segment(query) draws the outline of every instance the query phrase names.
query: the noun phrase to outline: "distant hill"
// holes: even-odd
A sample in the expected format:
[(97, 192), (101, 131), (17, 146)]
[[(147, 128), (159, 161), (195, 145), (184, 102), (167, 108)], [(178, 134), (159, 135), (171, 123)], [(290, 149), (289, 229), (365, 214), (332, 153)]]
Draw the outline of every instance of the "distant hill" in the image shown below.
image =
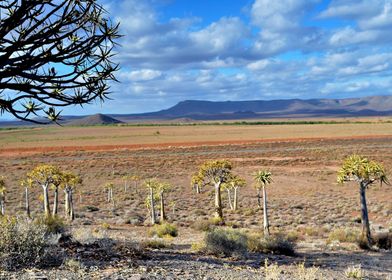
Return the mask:
[(76, 119), (66, 123), (66, 125), (83, 126), (97, 125), (101, 125), (118, 124), (123, 122), (107, 115), (101, 114), (94, 114), (96, 115), (92, 115), (80, 118), (81, 119)]
[(278, 100), (232, 101), (207, 101), (191, 100), (183, 101), (168, 109), (155, 112), (141, 114), (119, 115), (111, 115), (125, 122), (137, 120), (162, 120), (181, 119), (204, 120), (246, 119), (264, 118), (327, 117), (343, 117), (366, 116), (387, 116), (392, 115), (392, 96), (374, 96), (370, 97), (343, 99), (312, 99), (306, 100), (296, 99)]
[[(62, 116), (61, 124), (66, 125), (96, 125), (115, 124), (125, 122), (146, 122), (167, 121), (179, 123), (207, 120), (226, 120), (249, 119), (284, 118), (306, 118), (329, 117), (333, 118), (346, 117), (377, 116), (392, 116), (392, 96), (371, 96), (369, 97), (343, 99), (310, 99), (308, 100), (296, 99), (237, 101), (212, 101), (190, 100), (180, 102), (173, 107), (155, 112), (136, 114), (99, 114), (88, 116)], [(10, 126), (27, 125), (32, 125), (30, 123), (19, 121), (9, 121), (5, 122), (0, 122), (0, 127)]]

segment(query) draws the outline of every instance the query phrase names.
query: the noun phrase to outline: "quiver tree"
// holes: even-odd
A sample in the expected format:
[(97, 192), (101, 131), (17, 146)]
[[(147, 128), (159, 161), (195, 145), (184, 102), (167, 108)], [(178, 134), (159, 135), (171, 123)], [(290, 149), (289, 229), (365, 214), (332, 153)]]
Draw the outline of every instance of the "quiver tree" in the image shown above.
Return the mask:
[(203, 179), (204, 178), (200, 177), (199, 173), (195, 173), (197, 174), (192, 175), (191, 182), (191, 186), (196, 193), (199, 194), (200, 194), (202, 185), (203, 183)]
[(159, 182), (155, 179), (146, 179), (143, 184), (146, 189), (147, 189), (149, 193), (146, 198), (146, 205), (150, 212), (151, 224), (153, 225), (157, 223), (157, 221), (155, 209), (155, 204), (157, 200), (156, 192), (159, 187)]
[(52, 121), (59, 121), (59, 114), (55, 108), (79, 104), (81, 105), (90, 103), (96, 99), (105, 100), (109, 87), (107, 81), (115, 80), (114, 73), (119, 66), (111, 61), (116, 39), (119, 38), (118, 25), (112, 23), (103, 7), (98, 4), (96, 0), (82, 1), (69, 0), (49, 1), (5, 0), (0, 2), (0, 115), (7, 112), (19, 119), (40, 123), (34, 116), (42, 112)]
[(126, 175), (122, 177), (122, 178), (124, 182), (124, 192), (127, 192), (128, 190), (129, 181), (132, 179), (130, 175)]
[(269, 224), (267, 208), (267, 197), (266, 186), (271, 183), (272, 183), (272, 176), (271, 172), (264, 170), (260, 170), (255, 173), (254, 178), (256, 183), (256, 187), (258, 191), (258, 195), (260, 193), (260, 189), (262, 189), (263, 195), (263, 225), (264, 235), (267, 236), (270, 234), (269, 229)]
[(374, 183), (378, 181), (382, 184), (383, 183), (389, 184), (383, 165), (377, 162), (369, 160), (367, 158), (357, 155), (351, 155), (345, 159), (341, 168), (338, 172), (338, 182), (342, 184), (349, 181), (356, 181), (359, 185), (359, 189), (361, 209), (362, 235), (363, 239), (370, 245), (372, 244), (372, 240), (371, 236), (367, 205), (366, 198), (366, 191), (369, 186)]
[(109, 203), (111, 202), (114, 206), (114, 200), (113, 193), (114, 183), (110, 182), (109, 182), (104, 185), (104, 190), (108, 191), (107, 192), (107, 202)]
[(201, 183), (203, 186), (210, 185), (214, 187), (215, 195), (215, 213), (217, 217), (223, 221), (223, 213), (221, 195), (221, 188), (222, 184), (228, 181), (231, 175), (232, 165), (230, 161), (226, 160), (213, 160), (211, 161), (207, 161), (200, 166), (197, 176), (201, 177)]
[(43, 199), (45, 216), (48, 217), (50, 216), (49, 192), (49, 189), (53, 183), (57, 180), (60, 173), (59, 169), (56, 167), (52, 165), (39, 165), (30, 172), (27, 175), (27, 179), (30, 179), (33, 183), (35, 185), (41, 186), (43, 191)]
[[(239, 188), (246, 186), (246, 181), (242, 178), (237, 175), (232, 175), (229, 180), (225, 183), (223, 185), (224, 189), (226, 189), (228, 194), (228, 199), (230, 208), (235, 211), (238, 209), (238, 196)], [(233, 194), (233, 200), (232, 197), (232, 192)]]
[(172, 190), (172, 186), (168, 183), (164, 182), (159, 182), (158, 185), (157, 191), (158, 191), (160, 202), (160, 221), (162, 222), (166, 221), (167, 217), (166, 216), (165, 206), (164, 195)]
[(73, 194), (77, 186), (81, 184), (82, 182), (81, 178), (78, 176), (70, 172), (63, 172), (62, 177), (62, 185), (61, 185), (64, 191), (65, 197), (65, 214), (67, 218), (71, 221), (75, 220), (74, 219), (74, 209)]
[(51, 189), (53, 189), (54, 193), (53, 210), (52, 215), (53, 217), (57, 215), (58, 214), (59, 196), (59, 188), (62, 183), (62, 178), (63, 174), (60, 170), (59, 173), (53, 176), (53, 181), (51, 185)]
[(25, 209), (27, 217), (31, 217), (30, 203), (29, 200), (29, 192), (30, 190), (33, 186), (33, 180), (30, 178), (26, 178), (28, 179), (22, 180), (20, 184), (21, 184), (22, 188), (24, 188), (25, 198)]
[(141, 177), (137, 175), (133, 175), (131, 176), (130, 177), (130, 181), (131, 179), (134, 183), (134, 185), (135, 193), (138, 194), (138, 186), (139, 182), (141, 179)]
[(0, 176), (0, 215), (4, 216), (5, 214), (5, 197), (6, 189), (5, 178), (4, 176)]

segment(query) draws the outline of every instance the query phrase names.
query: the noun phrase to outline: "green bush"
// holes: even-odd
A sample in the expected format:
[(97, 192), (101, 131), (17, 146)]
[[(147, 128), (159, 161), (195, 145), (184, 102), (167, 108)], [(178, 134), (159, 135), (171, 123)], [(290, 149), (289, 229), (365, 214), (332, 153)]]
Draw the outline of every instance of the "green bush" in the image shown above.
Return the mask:
[(24, 267), (32, 266), (41, 262), (45, 254), (47, 227), (41, 224), (33, 223), (26, 219), (22, 219), (7, 217), (2, 217), (0, 220), (0, 268), (10, 270), (17, 269)]
[(247, 252), (247, 236), (244, 234), (238, 231), (230, 229), (222, 229), (216, 228), (206, 233), (204, 240), (204, 249), (205, 253), (210, 254), (217, 256), (223, 256), (242, 255)]
[(171, 237), (175, 237), (178, 235), (178, 231), (175, 225), (168, 223), (162, 223), (164, 224), (154, 225), (154, 226), (152, 230), (150, 231), (150, 235), (153, 236), (155, 235), (161, 238), (170, 236)]
[(284, 235), (279, 234), (277, 235), (272, 235), (267, 237), (259, 238), (255, 235), (249, 237), (248, 242), (248, 247), (249, 251), (253, 252), (266, 253), (279, 254), (284, 255), (291, 256), (295, 254), (295, 243), (291, 241)]
[(62, 218), (58, 216), (47, 216), (49, 217), (43, 216), (41, 216), (36, 219), (36, 224), (39, 225), (45, 226), (48, 234), (50, 234), (63, 233), (65, 230), (65, 226), (64, 222)]

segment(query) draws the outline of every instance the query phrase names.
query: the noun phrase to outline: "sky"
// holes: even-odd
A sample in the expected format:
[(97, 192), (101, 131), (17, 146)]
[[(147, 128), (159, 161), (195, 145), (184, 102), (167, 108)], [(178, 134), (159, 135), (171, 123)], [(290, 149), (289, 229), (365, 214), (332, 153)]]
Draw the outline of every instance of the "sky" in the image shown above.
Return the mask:
[(269, 0), (100, 0), (113, 19), (120, 22), (121, 38), (116, 58), (122, 69), (116, 74), (120, 82), (112, 85), (112, 100), (102, 103), (64, 109), (64, 114), (121, 113), (136, 113), (154, 111), (167, 108), (183, 100), (262, 100), (298, 98), (304, 99), (319, 98), (344, 98), (374, 95), (387, 95), (392, 93), (392, 0), (283, 0), (279, 1)]

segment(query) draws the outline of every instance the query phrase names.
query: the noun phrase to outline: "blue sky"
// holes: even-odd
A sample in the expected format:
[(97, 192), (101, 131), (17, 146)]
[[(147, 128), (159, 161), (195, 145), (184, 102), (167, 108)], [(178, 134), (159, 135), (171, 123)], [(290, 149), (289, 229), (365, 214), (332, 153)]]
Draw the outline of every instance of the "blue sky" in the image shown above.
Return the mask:
[(100, 0), (113, 18), (121, 23), (121, 32), (123, 36), (116, 60), (122, 65), (117, 75), (121, 83), (112, 84), (112, 100), (103, 103), (65, 109), (64, 114), (119, 113), (137, 113), (164, 109), (184, 100), (245, 100), (303, 98), (341, 98), (392, 94), (392, 0), (283, 0), (279, 1), (265, 0)]

